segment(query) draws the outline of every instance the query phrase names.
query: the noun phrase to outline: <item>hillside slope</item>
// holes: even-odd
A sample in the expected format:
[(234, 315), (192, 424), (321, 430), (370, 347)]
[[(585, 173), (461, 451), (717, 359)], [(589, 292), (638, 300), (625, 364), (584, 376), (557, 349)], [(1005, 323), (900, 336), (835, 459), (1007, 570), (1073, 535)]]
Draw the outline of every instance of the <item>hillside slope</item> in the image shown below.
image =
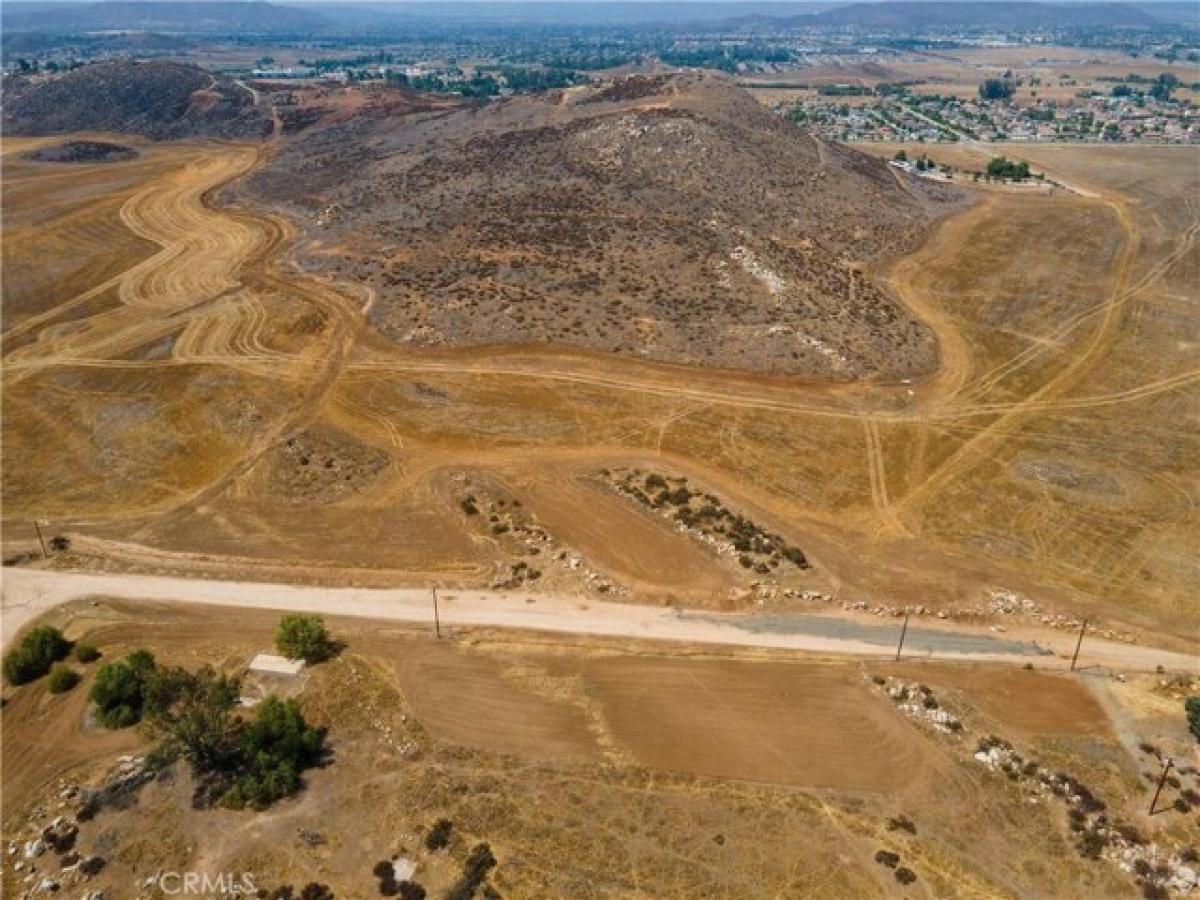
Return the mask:
[(877, 287), (866, 270), (873, 259), (912, 246), (943, 210), (962, 201), (957, 192), (922, 183), (901, 184), (883, 163), (845, 148), (825, 144), (761, 107), (753, 98), (721, 77), (697, 76), (635, 77), (607, 85), (405, 118), (360, 119), (302, 134), (248, 185), (253, 194), (298, 218), (315, 242), (308, 263), (373, 285), (379, 298), (373, 309), (376, 327), (396, 341), (417, 345), (563, 344), (669, 362), (846, 379), (870, 375), (903, 377), (929, 371), (937, 362), (932, 334)]
[(19, 135), (37, 135), (78, 131), (108, 131), (137, 134), (156, 139), (207, 137), (231, 139), (257, 139), (269, 133), (271, 125), (269, 114), (256, 106), (250, 92), (226, 78), (216, 76), (198, 67), (165, 61), (136, 62), (121, 60), (91, 64), (49, 81), (6, 79), (3, 112), (4, 132)]

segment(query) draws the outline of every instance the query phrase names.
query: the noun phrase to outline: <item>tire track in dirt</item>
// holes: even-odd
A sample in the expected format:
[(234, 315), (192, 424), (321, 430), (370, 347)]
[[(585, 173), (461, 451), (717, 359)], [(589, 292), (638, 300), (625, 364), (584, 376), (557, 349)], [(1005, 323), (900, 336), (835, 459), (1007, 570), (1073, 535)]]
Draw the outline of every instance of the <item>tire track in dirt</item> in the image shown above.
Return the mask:
[(878, 535), (908, 536), (910, 532), (895, 513), (891, 505), (887, 486), (886, 467), (877, 421), (864, 417), (863, 423), (866, 440), (867, 467), (872, 501), (878, 515), (879, 521)]
[(912, 510), (955, 479), (965, 474), (994, 455), (1013, 432), (1020, 428), (1041, 409), (1044, 402), (1056, 398), (1077, 385), (1115, 338), (1126, 305), (1131, 295), (1127, 284), (1140, 242), (1140, 234), (1122, 200), (1108, 201), (1116, 212), (1126, 237), (1118, 266), (1116, 281), (1107, 303), (1101, 323), (1082, 354), (1061, 371), (1024, 399), (1016, 403), (995, 421), (984, 428), (973, 438), (961, 446), (923, 481), (899, 500), (895, 507), (896, 514)]

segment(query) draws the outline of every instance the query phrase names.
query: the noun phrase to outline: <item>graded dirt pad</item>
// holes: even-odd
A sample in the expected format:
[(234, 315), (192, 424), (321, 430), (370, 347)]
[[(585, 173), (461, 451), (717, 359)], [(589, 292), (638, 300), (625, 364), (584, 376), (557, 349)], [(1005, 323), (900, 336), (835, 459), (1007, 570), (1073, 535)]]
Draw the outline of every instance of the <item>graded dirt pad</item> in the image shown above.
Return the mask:
[(1044, 737), (1086, 736), (1111, 742), (1114, 738), (1109, 717), (1081, 677), (1017, 669), (977, 668), (966, 666), (942, 669), (935, 665), (922, 665), (910, 671), (892, 673), (918, 679), (935, 687), (959, 691), (973, 704), (996, 721), (1029, 735)]
[(930, 776), (926, 740), (867, 690), (861, 675), (851, 666), (656, 659), (599, 660), (582, 667), (586, 684), (593, 692), (614, 737), (638, 762), (651, 768), (798, 785), (813, 788), (899, 792)]
[(622, 583), (632, 585), (640, 597), (659, 602), (681, 602), (687, 605), (726, 607), (732, 603), (739, 583), (721, 567), (713, 555), (697, 547), (663, 523), (643, 514), (622, 500), (577, 480), (568, 468), (549, 468), (512, 479), (515, 490), (553, 534)]
[(540, 759), (598, 760), (600, 750), (588, 732), (582, 712), (503, 679), (503, 666), (472, 653), (417, 640), (398, 641), (395, 668), (404, 697), (426, 729), (442, 740), (496, 753), (512, 753)]

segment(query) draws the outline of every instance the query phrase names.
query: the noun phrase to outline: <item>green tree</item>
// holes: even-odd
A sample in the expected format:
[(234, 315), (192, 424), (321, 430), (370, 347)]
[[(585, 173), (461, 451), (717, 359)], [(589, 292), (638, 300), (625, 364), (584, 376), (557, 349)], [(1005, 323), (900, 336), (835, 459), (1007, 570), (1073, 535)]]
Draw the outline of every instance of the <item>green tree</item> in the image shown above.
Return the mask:
[(144, 713), (151, 726), (162, 738), (159, 748), (160, 757), (171, 758), (182, 756), (198, 770), (204, 772), (228, 771), (238, 765), (240, 758), (241, 723), (233, 714), (241, 687), (239, 680), (218, 674), (208, 665), (193, 674), (179, 667), (158, 670), (147, 683), (144, 701)]
[(1006, 78), (990, 78), (980, 83), (979, 92), (980, 97), (985, 100), (1007, 100), (1015, 93), (1015, 86), (1012, 81)]
[(294, 793), (301, 786), (300, 773), (318, 762), (324, 751), (325, 729), (308, 726), (295, 700), (270, 696), (260, 705), (254, 718), (246, 727), (241, 738), (241, 765), (231, 787), (222, 798), (225, 804), (234, 807), (250, 806), (263, 809), (276, 800)]
[(321, 617), (313, 615), (296, 614), (282, 616), (275, 633), (275, 645), (279, 652), (292, 659), (301, 659), (310, 664), (326, 659), (333, 654), (333, 643)]
[(1162, 73), (1157, 78), (1149, 91), (1150, 96), (1161, 102), (1170, 101), (1173, 91), (1179, 86), (1179, 79), (1172, 73)]
[(63, 659), (70, 653), (72, 645), (59, 630), (50, 626), (38, 626), (26, 633), (18, 645), (4, 655), (3, 668), (4, 677), (13, 685), (22, 685), (37, 679), (49, 672), (53, 664)]
[(131, 726), (141, 720), (146, 704), (146, 697), (157, 668), (154, 658), (148, 651), (138, 650), (121, 660), (104, 664), (99, 668), (89, 696), (96, 708), (97, 718), (106, 728), (115, 729)]
[(1185, 710), (1190, 731), (1200, 742), (1200, 695), (1194, 695), (1188, 697), (1185, 701)]

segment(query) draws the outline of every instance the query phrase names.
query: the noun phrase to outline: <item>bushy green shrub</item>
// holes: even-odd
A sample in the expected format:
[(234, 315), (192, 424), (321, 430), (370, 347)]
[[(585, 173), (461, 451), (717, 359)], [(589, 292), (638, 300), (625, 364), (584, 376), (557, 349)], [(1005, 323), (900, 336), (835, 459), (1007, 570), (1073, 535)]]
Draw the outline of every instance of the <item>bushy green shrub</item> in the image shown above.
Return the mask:
[(14, 685), (21, 685), (33, 681), (49, 672), (53, 664), (65, 658), (70, 652), (72, 645), (57, 629), (50, 626), (38, 626), (26, 633), (18, 645), (5, 655), (3, 661), (4, 678)]
[(141, 720), (150, 683), (157, 668), (153, 655), (144, 650), (138, 650), (123, 659), (105, 664), (99, 668), (89, 696), (95, 707), (98, 720), (107, 728), (114, 729), (128, 727), (135, 724)]
[(275, 633), (275, 644), (278, 651), (291, 659), (301, 659), (310, 664), (326, 659), (333, 654), (333, 643), (326, 629), (322, 618), (314, 615), (295, 614), (282, 616)]
[(74, 653), (76, 660), (85, 664), (98, 660), (102, 655), (98, 648), (93, 645), (80, 643), (75, 646)]
[(447, 900), (471, 900), (491, 870), (497, 865), (497, 861), (488, 844), (482, 842), (472, 848), (463, 867), (463, 874), (459, 881), (449, 889), (446, 895)]
[(80, 682), (81, 676), (74, 670), (65, 665), (57, 664), (50, 672), (47, 682), (47, 688), (51, 693), (58, 694), (68, 692)]
[(436, 851), (445, 848), (449, 843), (453, 828), (453, 823), (448, 819), (442, 818), (437, 820), (426, 835), (424, 842), (426, 848), (431, 851)]
[(1190, 696), (1185, 700), (1185, 709), (1189, 728), (1194, 737), (1200, 740), (1200, 695)]

